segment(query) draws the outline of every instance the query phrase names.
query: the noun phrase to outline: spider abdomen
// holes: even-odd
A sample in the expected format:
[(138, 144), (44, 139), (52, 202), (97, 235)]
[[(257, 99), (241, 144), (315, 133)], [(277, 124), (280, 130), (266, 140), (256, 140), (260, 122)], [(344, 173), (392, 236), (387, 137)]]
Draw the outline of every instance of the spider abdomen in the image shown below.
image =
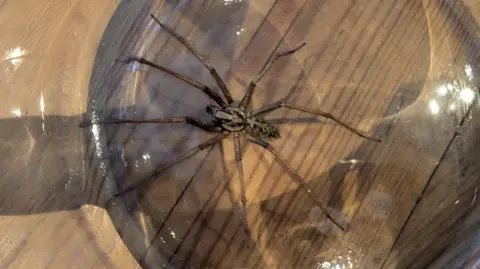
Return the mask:
[(247, 120), (247, 124), (245, 129), (246, 133), (247, 133), (253, 137), (265, 140), (275, 140), (281, 138), (280, 131), (278, 127), (264, 120), (257, 118), (248, 118)]

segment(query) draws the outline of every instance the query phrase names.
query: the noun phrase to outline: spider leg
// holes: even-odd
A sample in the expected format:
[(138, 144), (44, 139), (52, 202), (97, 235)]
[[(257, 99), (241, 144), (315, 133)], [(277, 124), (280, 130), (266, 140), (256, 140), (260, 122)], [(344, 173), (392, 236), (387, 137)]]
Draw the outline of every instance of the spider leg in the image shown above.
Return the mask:
[(242, 111), (245, 110), (248, 106), (250, 102), (251, 98), (256, 87), (256, 84), (252, 81), (249, 86), (246, 93), (245, 94), (240, 103), (238, 106)]
[(279, 125), (286, 124), (305, 123), (321, 122), (322, 121), (317, 118), (319, 117), (301, 117), (299, 118), (270, 118), (269, 117), (268, 122)]
[(134, 123), (138, 124), (145, 123), (184, 123), (192, 125), (200, 128), (207, 132), (212, 132), (212, 133), (221, 131), (219, 130), (216, 125), (212, 124), (203, 123), (203, 122), (195, 118), (191, 117), (173, 117), (169, 118), (162, 118), (142, 120), (118, 119), (119, 120), (103, 121), (94, 122), (86, 120), (80, 123), (79, 127), (83, 128), (91, 125), (98, 124), (115, 124)]
[(267, 105), (253, 112), (252, 115), (253, 117), (282, 108), (286, 108), (300, 111), (323, 117), (330, 119), (334, 121), (338, 124), (359, 136), (372, 141), (381, 142), (381, 140), (376, 138), (371, 137), (360, 131), (352, 127), (333, 116), (332, 114), (318, 110), (310, 109), (282, 102), (277, 102), (272, 104)]
[(177, 72), (163, 66), (161, 66), (143, 58), (135, 57), (130, 57), (125, 60), (115, 60), (123, 63), (138, 62), (141, 64), (144, 64), (168, 74), (183, 81), (200, 90), (206, 94), (214, 101), (219, 105), (225, 108), (227, 105), (223, 100), (220, 95), (213, 91), (207, 86), (202, 83), (197, 81)]
[(178, 157), (174, 160), (157, 168), (152, 174), (149, 178), (143, 180), (136, 183), (122, 191), (114, 195), (114, 197), (122, 196), (140, 187), (152, 182), (156, 179), (156, 175), (160, 174), (164, 170), (193, 156), (199, 152), (207, 148), (216, 144), (221, 141), (229, 135), (229, 133), (222, 133), (204, 142), (184, 153)]
[(290, 175), (295, 182), (303, 189), (306, 191), (306, 192), (319, 208), (324, 211), (327, 217), (337, 226), (344, 232), (344, 228), (329, 214), (327, 209), (321, 204), (312, 192), (307, 186), (307, 185), (302, 178), (286, 161), (270, 144), (262, 140), (256, 139), (252, 137), (248, 137), (248, 140), (256, 144), (261, 146), (271, 152)]
[(240, 184), (241, 198), (241, 211), (240, 213), (244, 227), (244, 232), (247, 237), (247, 241), (248, 243), (251, 239), (251, 233), (247, 223), (246, 208), (246, 195), (244, 175), (243, 170), (242, 159), (242, 155), (240, 141), (239, 133), (234, 133), (233, 136), (234, 145), (236, 162), (237, 169), (239, 173)]
[(273, 56), (273, 60), (272, 58), (269, 59), (261, 70), (256, 77), (253, 82), (255, 84), (259, 82), (270, 68), (278, 59), (282, 57), (287, 56), (294, 53), (302, 48), (306, 45), (306, 42), (304, 42), (295, 48), (294, 49), (272, 55), (271, 57)]
[(255, 78), (250, 84), (245, 95), (239, 105), (239, 108), (243, 110), (244, 109), (249, 105), (252, 96), (255, 89), (256, 85), (263, 77), (273, 64), (280, 58), (294, 53), (306, 45), (306, 42), (303, 42), (302, 44), (291, 50), (286, 51), (281, 53), (277, 53), (271, 56), (267, 61), (263, 67), (259, 72)]
[(226, 85), (220, 77), (216, 70), (205, 61), (200, 55), (184, 38), (179, 35), (172, 29), (168, 26), (165, 25), (152, 14), (151, 15), (151, 16), (155, 21), (159, 25), (173, 36), (181, 43), (200, 61), (209, 71), (224, 95), (227, 101), (230, 106), (233, 102), (233, 99)]

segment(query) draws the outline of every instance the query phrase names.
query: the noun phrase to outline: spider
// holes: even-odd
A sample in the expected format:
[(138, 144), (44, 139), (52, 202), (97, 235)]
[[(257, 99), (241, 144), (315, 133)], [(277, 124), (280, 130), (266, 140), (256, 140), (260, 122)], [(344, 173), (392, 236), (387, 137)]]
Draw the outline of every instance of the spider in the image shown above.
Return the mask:
[(130, 57), (121, 62), (127, 63), (136, 62), (146, 65), (170, 75), (189, 84), (202, 92), (217, 104), (205, 106), (206, 111), (211, 117), (211, 122), (204, 122), (194, 117), (175, 117), (140, 120), (126, 119), (118, 119), (107, 121), (85, 121), (80, 124), (81, 128), (95, 124), (121, 124), (128, 123), (141, 124), (146, 123), (169, 124), (180, 123), (193, 125), (207, 132), (217, 134), (212, 138), (207, 140), (179, 156), (172, 161), (156, 168), (151, 177), (134, 184), (114, 195), (116, 197), (126, 194), (154, 180), (156, 175), (168, 168), (183, 161), (208, 148), (212, 147), (232, 134), (234, 145), (236, 165), (240, 179), (241, 207), (240, 212), (246, 234), (251, 235), (250, 231), (246, 222), (246, 197), (240, 140), (241, 136), (251, 142), (264, 148), (274, 155), (278, 161), (293, 179), (334, 224), (344, 231), (343, 227), (329, 214), (327, 210), (307, 186), (304, 180), (268, 142), (281, 138), (280, 130), (277, 126), (259, 116), (280, 109), (291, 109), (330, 119), (359, 136), (372, 141), (381, 142), (380, 140), (369, 136), (339, 120), (331, 114), (318, 110), (306, 108), (283, 102), (275, 102), (255, 110), (248, 109), (253, 94), (258, 83), (269, 69), (279, 58), (293, 54), (307, 44), (304, 42), (295, 48), (281, 53), (273, 54), (267, 61), (263, 67), (251, 82), (243, 98), (239, 103), (234, 101), (228, 88), (215, 69), (207, 63), (191, 45), (171, 28), (158, 20), (152, 13), (151, 16), (154, 21), (174, 37), (194, 55), (209, 71), (222, 93), (223, 97), (204, 84), (170, 69), (156, 64), (143, 58), (135, 57)]

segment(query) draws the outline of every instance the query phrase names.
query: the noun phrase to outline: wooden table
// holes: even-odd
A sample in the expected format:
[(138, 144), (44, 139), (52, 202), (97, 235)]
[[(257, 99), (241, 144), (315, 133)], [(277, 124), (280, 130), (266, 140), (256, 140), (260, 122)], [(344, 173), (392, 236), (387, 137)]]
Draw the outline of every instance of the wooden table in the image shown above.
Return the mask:
[[(479, 82), (479, 28), (480, 4), (476, 1), (430, 1), (396, 0), (380, 1), (248, 0), (90, 1), (23, 1), (0, 2), (1, 49), (5, 52), (2, 62), (1, 88), (0, 169), (0, 268), (161, 268), (164, 264), (230, 268), (474, 268), (480, 254), (478, 192), (480, 167), (477, 156), (480, 109), (476, 98)], [(180, 115), (206, 116), (204, 109), (209, 99), (188, 85), (147, 66), (117, 62), (135, 54), (178, 71), (218, 90), (207, 69), (190, 53), (151, 19), (151, 13), (185, 37), (225, 80), (235, 100), (240, 100), (246, 88), (272, 54), (290, 49), (306, 41), (307, 45), (293, 55), (280, 59), (262, 79), (253, 97), (254, 108), (283, 99), (291, 103), (330, 112), (353, 126), (383, 140), (379, 143), (364, 140), (330, 121), (283, 109), (270, 116), (279, 120), (282, 138), (271, 143), (308, 184), (312, 191), (347, 230), (340, 233), (270, 153), (244, 141), (242, 145), (248, 210), (246, 221), (253, 234), (250, 248), (245, 248), (242, 222), (234, 206), (239, 203), (239, 183), (231, 139), (161, 173), (155, 181), (142, 191), (111, 200), (118, 189), (148, 176), (154, 168), (212, 136), (189, 126), (141, 125), (92, 126), (83, 130), (77, 127), (85, 116), (99, 118), (126, 117), (139, 119)], [(228, 188), (225, 179), (232, 180)]]

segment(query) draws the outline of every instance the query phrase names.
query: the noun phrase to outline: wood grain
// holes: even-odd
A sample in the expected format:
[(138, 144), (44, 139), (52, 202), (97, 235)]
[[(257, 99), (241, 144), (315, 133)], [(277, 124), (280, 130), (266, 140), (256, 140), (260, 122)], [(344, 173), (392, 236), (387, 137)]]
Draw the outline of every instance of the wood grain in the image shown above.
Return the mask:
[[(0, 151), (5, 158), (0, 163), (0, 233), (0, 268), (158, 268), (163, 266), (221, 268), (473, 268), (478, 261), (478, 215), (477, 114), (478, 64), (479, 6), (475, 1), (426, 0), (354, 1), (279, 0), (243, 1), (208, 0), (106, 1), (30, 1), (0, 2), (0, 28), (5, 32), (0, 47), (7, 54), (0, 63), (5, 71), (0, 77), (3, 96), (1, 103)], [(280, 100), (330, 112), (357, 128), (382, 139), (382, 143), (367, 142), (327, 120), (313, 118), (300, 112), (280, 110), (268, 116), (281, 121), (282, 139), (271, 143), (301, 176), (339, 222), (348, 228), (340, 233), (267, 151), (243, 141), (243, 161), (247, 190), (247, 222), (254, 235), (252, 245), (247, 249), (241, 221), (234, 207), (239, 204), (239, 182), (230, 139), (164, 172), (149, 187), (111, 201), (113, 193), (149, 175), (152, 170), (212, 136), (189, 126), (140, 125), (95, 126), (85, 130), (77, 127), (82, 118), (145, 118), (192, 115), (208, 120), (204, 107), (212, 101), (188, 85), (149, 67), (115, 61), (138, 55), (219, 89), (203, 65), (150, 18), (151, 13), (185, 37), (225, 80), (235, 100), (240, 101), (247, 87), (272, 54), (290, 49), (306, 41), (307, 45), (295, 54), (279, 60), (259, 84), (253, 98), (253, 108)], [(17, 48), (28, 53), (17, 60), (8, 58), (7, 52)]]

